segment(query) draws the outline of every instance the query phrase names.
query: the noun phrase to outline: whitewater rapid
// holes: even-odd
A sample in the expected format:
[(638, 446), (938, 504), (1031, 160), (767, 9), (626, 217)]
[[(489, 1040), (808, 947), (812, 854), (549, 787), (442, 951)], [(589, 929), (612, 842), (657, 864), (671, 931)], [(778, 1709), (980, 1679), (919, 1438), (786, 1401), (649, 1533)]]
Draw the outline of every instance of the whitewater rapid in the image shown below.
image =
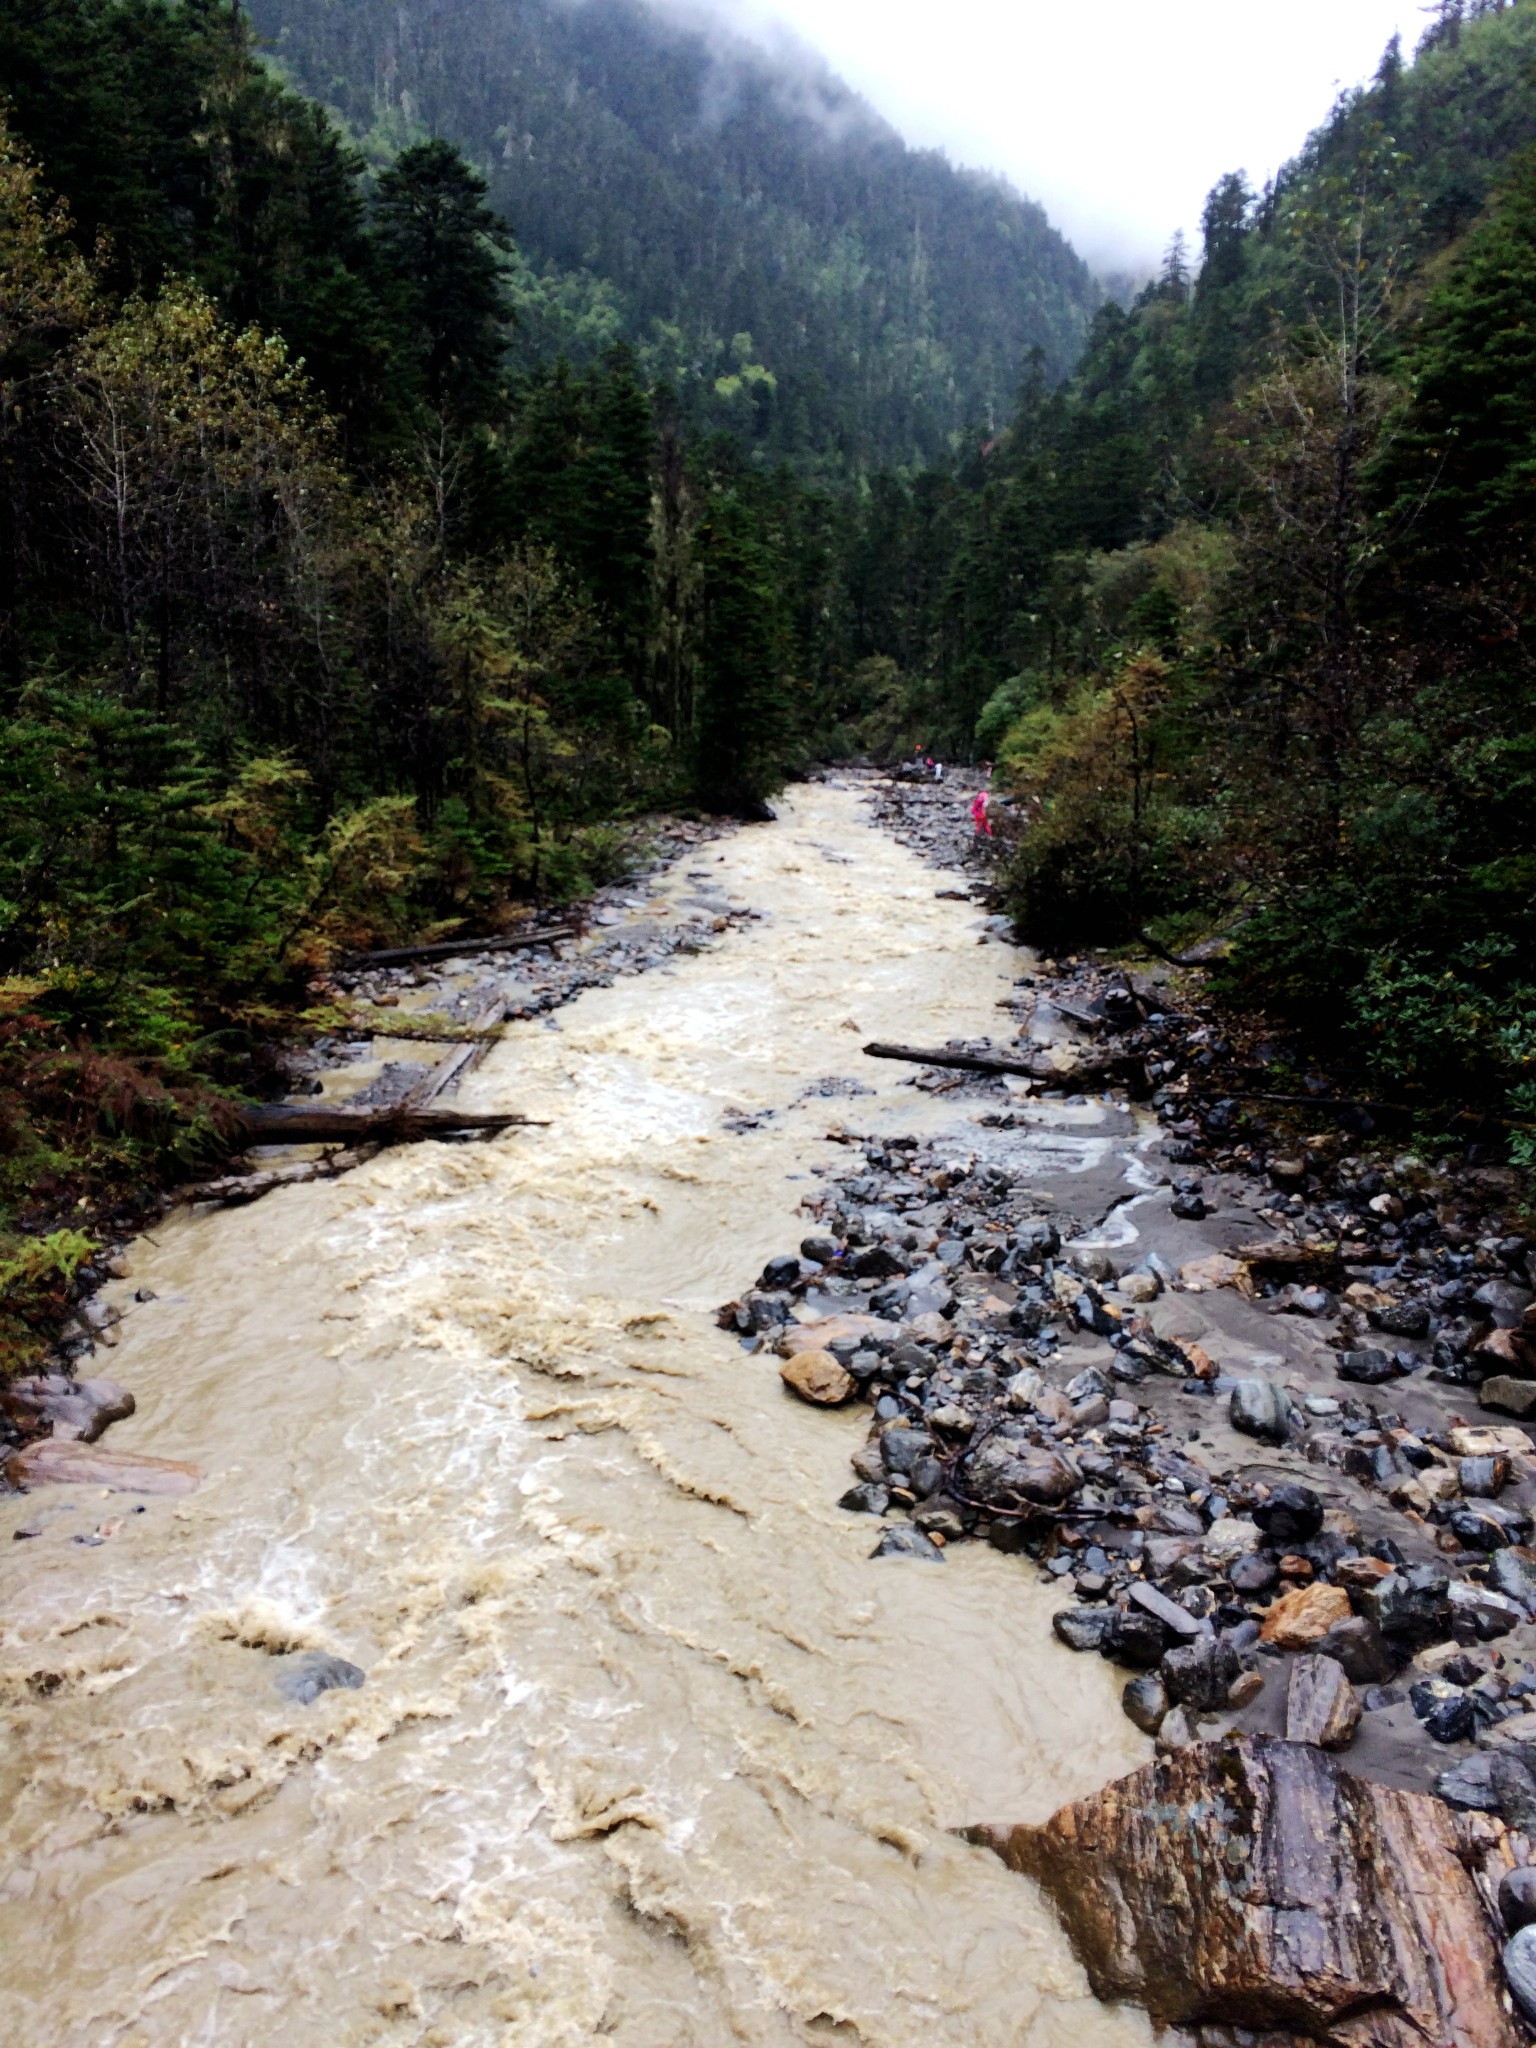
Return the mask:
[[(1027, 1561), (964, 1544), (940, 1566), (868, 1557), (879, 1526), (835, 1507), (867, 1416), (804, 1408), (712, 1313), (804, 1234), (814, 1167), (847, 1165), (831, 1128), (967, 1132), (969, 1111), (903, 1087), (905, 1069), (860, 1058), (862, 1041), (995, 1034), (1017, 955), (979, 940), (979, 914), (934, 894), (938, 876), (867, 823), (854, 788), (797, 789), (778, 820), (689, 854), (650, 886), (656, 908), (687, 895), (699, 868), (762, 917), (663, 969), (586, 993), (552, 1022), (514, 1027), (462, 1090), (466, 1103), (549, 1119), (486, 1144), (397, 1149), (341, 1180), (292, 1187), (245, 1210), (177, 1216), (135, 1246), (119, 1347), (98, 1362), (139, 1399), (110, 1442), (203, 1466), (198, 1493), (144, 1504), (72, 1487), (1, 1501), (0, 2032), (16, 2048), (565, 2048), (683, 2048), (835, 2042), (874, 2048), (1126, 2048), (1151, 2041), (1144, 2015), (1100, 2008), (1037, 1892), (949, 1830), (969, 1821), (1035, 1819), (1143, 1761), (1150, 1750), (1119, 1711), (1112, 1669), (1051, 1640), (1053, 1595)], [(275, 1655), (323, 1647), (362, 1665), (367, 1684), (297, 1707), (272, 1686)], [(1040, 1173), (1067, 1172), (1110, 1149), (1083, 1107), (1036, 1133)], [(877, 1091), (846, 1101), (803, 1092), (842, 1075)], [(729, 1109), (771, 1116), (735, 1135), (721, 1121)]]

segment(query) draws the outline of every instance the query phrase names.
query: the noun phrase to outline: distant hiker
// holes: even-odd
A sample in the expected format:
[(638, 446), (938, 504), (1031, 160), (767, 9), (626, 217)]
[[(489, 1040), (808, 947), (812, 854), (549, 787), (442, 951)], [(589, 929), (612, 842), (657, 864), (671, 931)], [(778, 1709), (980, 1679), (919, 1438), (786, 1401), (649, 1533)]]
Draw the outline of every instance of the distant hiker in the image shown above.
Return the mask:
[(936, 783), (942, 784), (944, 774), (943, 765), (941, 760), (935, 760), (932, 765), (933, 767), (933, 778)]
[(994, 835), (987, 815), (989, 798), (988, 791), (983, 787), (974, 794), (970, 808), (976, 834), (990, 837)]

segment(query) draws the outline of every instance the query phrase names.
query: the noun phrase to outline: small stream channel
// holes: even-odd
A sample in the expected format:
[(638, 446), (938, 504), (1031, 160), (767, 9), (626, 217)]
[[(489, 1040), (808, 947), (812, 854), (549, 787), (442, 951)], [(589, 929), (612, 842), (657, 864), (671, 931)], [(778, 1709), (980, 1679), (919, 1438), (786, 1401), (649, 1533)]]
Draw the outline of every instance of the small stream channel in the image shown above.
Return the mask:
[[(1077, 1215), (1102, 1217), (1123, 1192), (1130, 1119), (1094, 1104), (1033, 1109), (1015, 1132), (978, 1131), (975, 1107), (914, 1093), (900, 1067), (861, 1059), (863, 1041), (994, 1034), (1019, 957), (864, 816), (857, 791), (830, 783), (794, 791), (775, 825), (747, 829), (701, 856), (760, 922), (510, 1033), (463, 1088), (465, 1103), (550, 1119), (491, 1143), (392, 1151), (342, 1180), (292, 1187), (245, 1211), (179, 1215), (133, 1250), (132, 1306), (109, 1367), (139, 1398), (112, 1445), (197, 1461), (208, 1477), (195, 1496), (144, 1502), (59, 1487), (0, 1502), (5, 1740), (0, 1765), (0, 2023), (16, 2048), (493, 2048), (689, 2048), (844, 2041), (874, 2048), (1125, 2048), (1151, 2040), (1144, 2016), (1096, 2006), (1052, 1916), (1029, 1885), (948, 1831), (970, 1820), (1040, 1818), (1151, 1753), (1118, 1708), (1116, 1673), (1050, 1638), (1051, 1593), (1025, 1561), (966, 1544), (940, 1566), (870, 1558), (874, 1525), (837, 1509), (863, 1413), (811, 1411), (714, 1324), (713, 1309), (806, 1232), (798, 1201), (843, 1154), (828, 1128), (953, 1132), (956, 1149), (999, 1146)], [(294, 1706), (273, 1687), (274, 1657), (313, 1646), (361, 1664), (367, 1685)], [(856, 1077), (876, 1092), (847, 1101), (805, 1093), (827, 1077)], [(655, 904), (687, 897), (689, 856), (653, 884)], [(725, 1112), (773, 1113), (732, 1135)]]

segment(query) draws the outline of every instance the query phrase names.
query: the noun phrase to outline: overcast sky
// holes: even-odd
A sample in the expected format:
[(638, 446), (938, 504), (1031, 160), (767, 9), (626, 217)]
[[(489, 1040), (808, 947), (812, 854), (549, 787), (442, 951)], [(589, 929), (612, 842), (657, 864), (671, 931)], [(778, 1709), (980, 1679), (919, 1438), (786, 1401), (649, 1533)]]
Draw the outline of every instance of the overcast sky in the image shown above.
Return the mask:
[(1370, 77), (1394, 29), (1410, 55), (1428, 16), (1417, 0), (715, 0), (719, 13), (744, 28), (775, 16), (793, 29), (915, 144), (943, 146), (955, 161), (999, 171), (1040, 202), (1096, 270), (1151, 267), (1181, 225), (1196, 247), (1202, 198), (1222, 172), (1245, 168), (1255, 185), (1287, 158), (1326, 114), (1338, 88)]

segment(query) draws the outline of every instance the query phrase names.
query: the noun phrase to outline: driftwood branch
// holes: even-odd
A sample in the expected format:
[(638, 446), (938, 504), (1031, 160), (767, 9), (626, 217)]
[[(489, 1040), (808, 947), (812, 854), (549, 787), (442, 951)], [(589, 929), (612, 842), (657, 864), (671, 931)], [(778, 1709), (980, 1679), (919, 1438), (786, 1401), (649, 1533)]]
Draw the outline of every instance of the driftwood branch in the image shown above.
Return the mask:
[(881, 1042), (873, 1042), (862, 1047), (865, 1056), (939, 1067), (955, 1068), (985, 1073), (1004, 1073), (1021, 1075), (1033, 1079), (1043, 1078), (1040, 1069), (1043, 1063), (995, 1053), (975, 1054), (946, 1048), (926, 1049)]
[(577, 936), (575, 928), (567, 926), (493, 937), (465, 937), (413, 946), (378, 950), (349, 956), (345, 964), (349, 968), (408, 964), (419, 961), (470, 955), (486, 952), (526, 949)]
[(1061, 1088), (1108, 1081), (1132, 1072), (1139, 1064), (1133, 1056), (1089, 1052), (1066, 1068), (1057, 1068), (1044, 1053), (1023, 1057), (991, 1052), (973, 1053), (951, 1048), (927, 1049), (875, 1042), (862, 1048), (866, 1056), (943, 1068), (951, 1068), (987, 1074), (1009, 1074), (1023, 1076), (1043, 1086)]
[(240, 1131), (248, 1142), (263, 1144), (352, 1144), (363, 1140), (384, 1143), (412, 1142), (467, 1131), (495, 1132), (514, 1127), (536, 1125), (541, 1121), (512, 1113), (472, 1113), (443, 1108), (418, 1108), (408, 1102), (372, 1109), (281, 1104), (254, 1106), (240, 1111)]

